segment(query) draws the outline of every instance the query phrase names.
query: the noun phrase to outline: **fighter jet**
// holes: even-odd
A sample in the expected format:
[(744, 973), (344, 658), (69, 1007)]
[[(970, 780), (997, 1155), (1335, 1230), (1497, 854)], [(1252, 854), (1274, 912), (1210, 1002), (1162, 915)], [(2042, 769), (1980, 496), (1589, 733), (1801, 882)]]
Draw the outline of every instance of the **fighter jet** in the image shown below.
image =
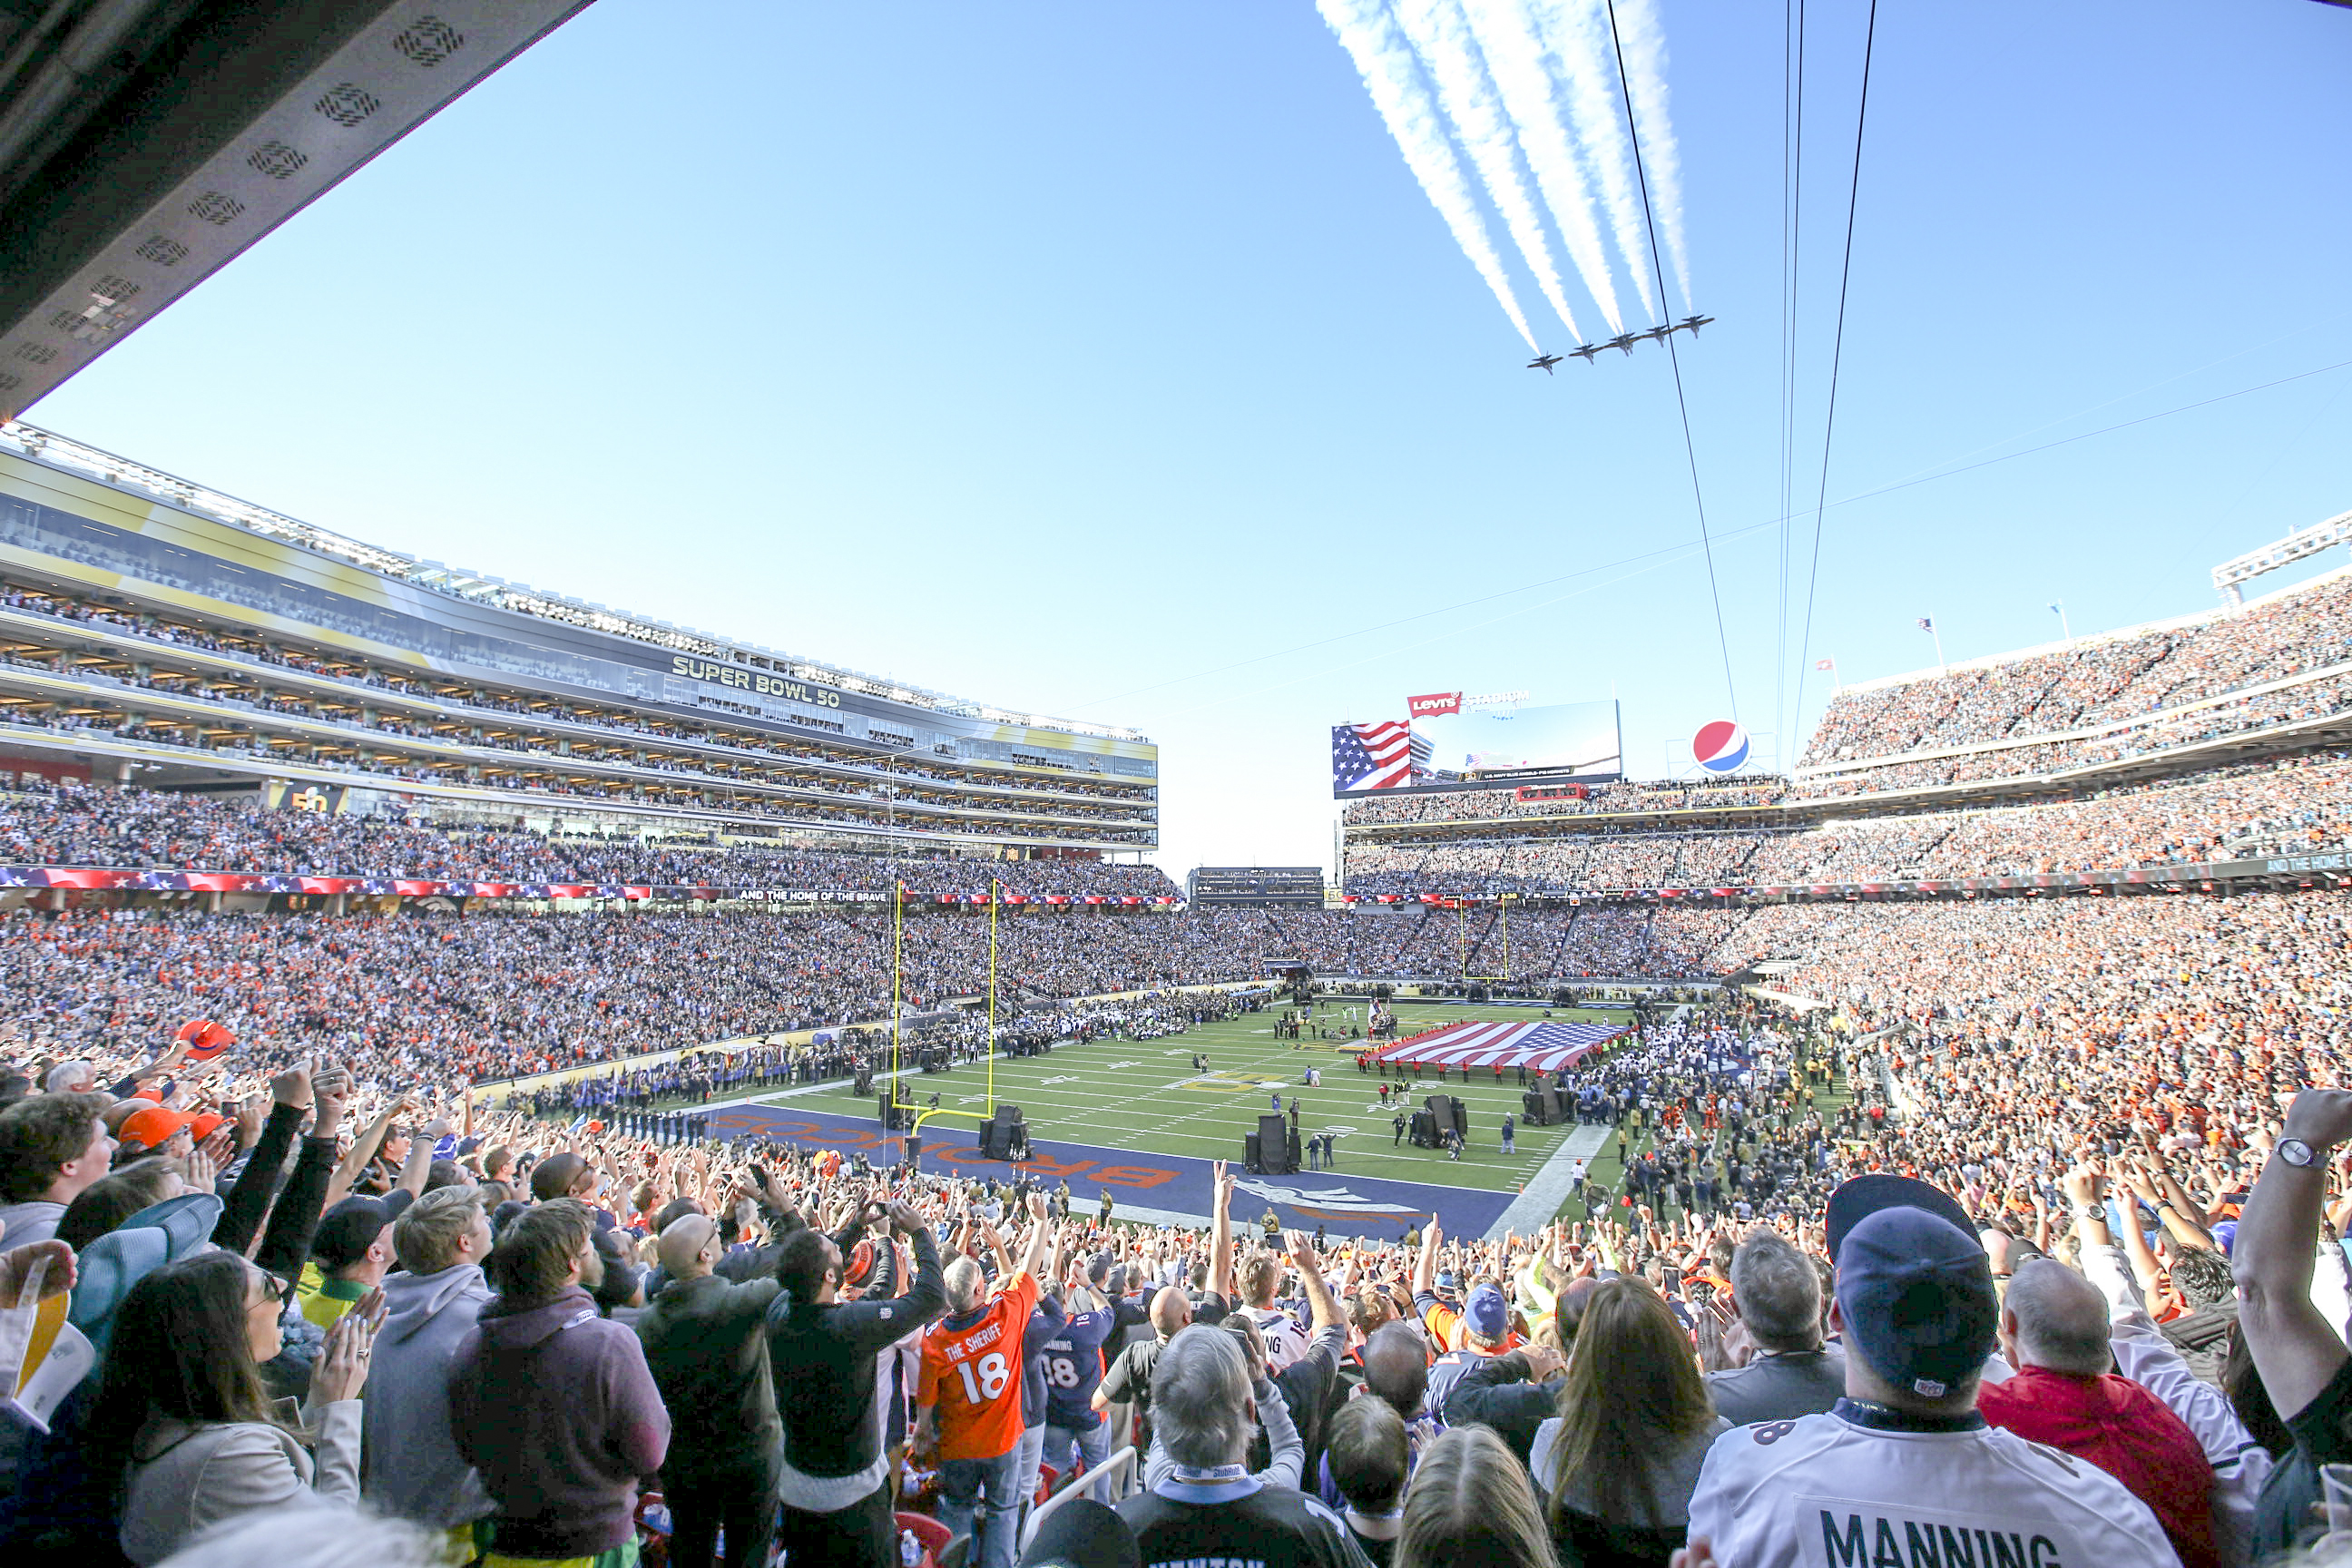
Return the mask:
[(1633, 335), (1640, 339), (1647, 339), (1663, 344), (1670, 333), (1676, 329), (1670, 325), (1661, 325), (1641, 333)]
[(1594, 358), (1606, 345), (1602, 344), (1584, 344), (1570, 352), (1570, 357), (1580, 357), (1590, 364)]
[(1675, 330), (1688, 330), (1696, 339), (1701, 327), (1713, 322), (1715, 318), (1695, 315), (1677, 322)]
[(1616, 348), (1622, 350), (1629, 358), (1637, 335), (1627, 332), (1607, 341), (1600, 346), (1603, 348)]
[(1547, 374), (1550, 374), (1554, 366), (1560, 362), (1562, 356), (1556, 354), (1541, 354), (1528, 363), (1527, 368), (1540, 368), (1546, 371)]

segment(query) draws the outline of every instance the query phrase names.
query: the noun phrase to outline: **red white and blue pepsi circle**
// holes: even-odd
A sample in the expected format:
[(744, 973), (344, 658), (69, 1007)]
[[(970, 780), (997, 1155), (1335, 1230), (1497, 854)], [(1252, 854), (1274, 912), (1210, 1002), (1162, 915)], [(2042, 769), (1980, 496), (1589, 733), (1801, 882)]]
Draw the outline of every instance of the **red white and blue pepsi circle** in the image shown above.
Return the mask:
[(1716, 721), (1704, 725), (1692, 739), (1694, 759), (1707, 771), (1717, 773), (1729, 773), (1746, 763), (1750, 754), (1750, 740), (1743, 726), (1733, 721)]

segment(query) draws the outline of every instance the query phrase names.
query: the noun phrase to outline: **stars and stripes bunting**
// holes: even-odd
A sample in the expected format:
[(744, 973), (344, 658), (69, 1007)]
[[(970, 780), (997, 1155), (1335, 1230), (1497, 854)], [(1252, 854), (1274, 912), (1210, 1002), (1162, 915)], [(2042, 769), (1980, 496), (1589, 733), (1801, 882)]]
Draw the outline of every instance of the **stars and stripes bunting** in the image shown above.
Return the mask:
[(1382, 1059), (1395, 1063), (1454, 1068), (1525, 1067), (1548, 1073), (1572, 1065), (1599, 1049), (1607, 1041), (1630, 1031), (1622, 1026), (1589, 1022), (1470, 1022), (1448, 1026), (1404, 1039), (1376, 1053)]

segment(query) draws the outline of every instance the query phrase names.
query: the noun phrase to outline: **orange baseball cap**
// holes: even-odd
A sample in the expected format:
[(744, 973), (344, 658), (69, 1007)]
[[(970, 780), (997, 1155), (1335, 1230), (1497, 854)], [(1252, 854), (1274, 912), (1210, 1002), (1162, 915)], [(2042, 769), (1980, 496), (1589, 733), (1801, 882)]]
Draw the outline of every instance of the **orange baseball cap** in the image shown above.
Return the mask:
[(121, 1142), (150, 1150), (160, 1147), (180, 1130), (193, 1127), (199, 1118), (194, 1113), (171, 1110), (159, 1106), (152, 1106), (135, 1112), (122, 1122), (116, 1134)]

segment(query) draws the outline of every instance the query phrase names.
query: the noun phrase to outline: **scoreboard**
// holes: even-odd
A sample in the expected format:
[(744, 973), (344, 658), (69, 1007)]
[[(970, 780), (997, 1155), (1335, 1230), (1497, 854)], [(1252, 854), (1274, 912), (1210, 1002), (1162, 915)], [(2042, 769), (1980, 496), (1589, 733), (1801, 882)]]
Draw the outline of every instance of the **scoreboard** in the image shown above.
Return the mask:
[(1236, 868), (1201, 867), (1192, 870), (1187, 879), (1188, 901), (1192, 908), (1297, 908), (1321, 909), (1324, 904), (1324, 872), (1320, 867)]

